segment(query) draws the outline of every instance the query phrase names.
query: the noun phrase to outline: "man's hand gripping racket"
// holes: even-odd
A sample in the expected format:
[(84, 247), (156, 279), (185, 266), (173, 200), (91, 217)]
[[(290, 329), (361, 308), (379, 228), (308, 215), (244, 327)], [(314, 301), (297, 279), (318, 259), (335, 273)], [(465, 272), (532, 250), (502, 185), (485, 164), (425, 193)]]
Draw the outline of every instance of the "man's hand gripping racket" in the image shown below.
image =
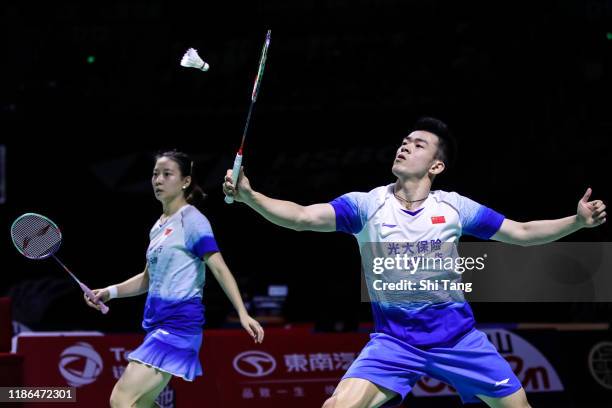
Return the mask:
[(232, 203), (233, 201), (244, 202), (251, 195), (252, 191), (248, 178), (245, 176), (243, 167), (240, 167), (238, 176), (234, 178), (234, 170), (227, 170), (223, 185), (223, 191), (226, 197), (232, 198)]

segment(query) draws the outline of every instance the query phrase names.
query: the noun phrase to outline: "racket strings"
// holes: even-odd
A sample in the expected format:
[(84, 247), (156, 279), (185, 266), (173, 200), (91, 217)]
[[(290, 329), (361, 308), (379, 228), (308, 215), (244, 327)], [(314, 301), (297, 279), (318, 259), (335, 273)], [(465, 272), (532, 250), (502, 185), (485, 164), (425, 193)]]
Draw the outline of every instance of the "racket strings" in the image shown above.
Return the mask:
[(56, 252), (61, 244), (62, 236), (58, 228), (39, 216), (31, 215), (22, 218), (14, 224), (11, 232), (13, 240), (15, 244), (22, 254), (31, 259), (41, 259), (49, 256)]

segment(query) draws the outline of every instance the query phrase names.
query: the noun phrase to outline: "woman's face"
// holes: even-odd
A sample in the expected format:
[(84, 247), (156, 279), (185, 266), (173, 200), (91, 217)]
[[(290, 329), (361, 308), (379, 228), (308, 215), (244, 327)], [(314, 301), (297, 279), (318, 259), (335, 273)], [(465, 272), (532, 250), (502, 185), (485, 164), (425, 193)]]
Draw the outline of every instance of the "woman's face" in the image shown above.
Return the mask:
[(183, 191), (189, 184), (189, 177), (183, 177), (180, 170), (178, 163), (167, 157), (161, 157), (156, 161), (152, 177), (152, 184), (155, 196), (160, 202), (169, 202), (173, 200), (177, 197), (184, 194)]

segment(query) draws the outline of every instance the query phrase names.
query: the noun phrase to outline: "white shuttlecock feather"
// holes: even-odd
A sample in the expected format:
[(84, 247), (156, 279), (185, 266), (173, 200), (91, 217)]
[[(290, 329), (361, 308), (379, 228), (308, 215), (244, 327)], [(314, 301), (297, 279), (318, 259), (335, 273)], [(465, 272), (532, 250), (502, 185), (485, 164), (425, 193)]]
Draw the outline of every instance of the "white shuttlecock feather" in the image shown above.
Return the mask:
[(202, 59), (198, 54), (197, 50), (193, 49), (194, 48), (189, 48), (183, 56), (181, 60), (180, 65), (184, 67), (189, 67), (198, 69), (202, 71), (209, 71), (209, 64), (202, 60)]

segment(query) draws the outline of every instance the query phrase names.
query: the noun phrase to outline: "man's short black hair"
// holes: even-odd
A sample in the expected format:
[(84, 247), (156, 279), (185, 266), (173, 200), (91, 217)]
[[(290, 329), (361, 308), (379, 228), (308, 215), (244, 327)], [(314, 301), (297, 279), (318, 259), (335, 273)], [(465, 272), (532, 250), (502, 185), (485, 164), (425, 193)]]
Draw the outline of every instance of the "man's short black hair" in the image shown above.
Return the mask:
[(455, 142), (446, 124), (441, 120), (431, 117), (421, 117), (416, 122), (412, 130), (415, 131), (426, 131), (436, 135), (439, 139), (437, 152), (435, 158), (443, 162), (448, 167), (453, 159), (455, 148)]

